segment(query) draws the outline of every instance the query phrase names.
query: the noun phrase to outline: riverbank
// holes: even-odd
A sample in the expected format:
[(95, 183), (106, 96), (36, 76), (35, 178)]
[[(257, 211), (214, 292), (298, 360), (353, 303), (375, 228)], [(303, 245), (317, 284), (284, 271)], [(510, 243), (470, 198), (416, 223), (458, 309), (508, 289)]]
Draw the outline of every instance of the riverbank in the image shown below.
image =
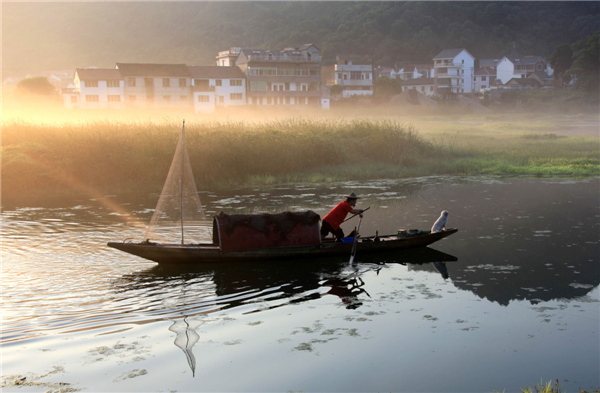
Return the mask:
[[(519, 118), (513, 121), (471, 116), (461, 121), (417, 118), (408, 123), (386, 118), (369, 118), (349, 120), (333, 119), (292, 118), (259, 122), (225, 121), (186, 121), (186, 141), (199, 190), (294, 182), (323, 183), (335, 181), (398, 178), (434, 175), (505, 175), (591, 177), (600, 175), (600, 139), (596, 136), (567, 134), (573, 127), (554, 118), (529, 121)], [(167, 175), (181, 128), (181, 122), (167, 120), (160, 122), (101, 122), (44, 124), (21, 121), (4, 122), (2, 129), (2, 197), (4, 201), (16, 200), (25, 195), (104, 195), (128, 192), (159, 193)]]

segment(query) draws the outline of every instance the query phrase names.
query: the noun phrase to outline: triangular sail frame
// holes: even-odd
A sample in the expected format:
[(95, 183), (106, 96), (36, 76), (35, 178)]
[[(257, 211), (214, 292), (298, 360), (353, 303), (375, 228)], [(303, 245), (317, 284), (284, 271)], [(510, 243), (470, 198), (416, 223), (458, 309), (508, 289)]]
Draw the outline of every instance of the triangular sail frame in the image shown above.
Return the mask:
[(194, 179), (185, 142), (185, 122), (184, 122), (173, 160), (154, 213), (144, 237), (154, 242), (165, 243), (199, 243), (201, 239), (210, 239), (209, 230)]

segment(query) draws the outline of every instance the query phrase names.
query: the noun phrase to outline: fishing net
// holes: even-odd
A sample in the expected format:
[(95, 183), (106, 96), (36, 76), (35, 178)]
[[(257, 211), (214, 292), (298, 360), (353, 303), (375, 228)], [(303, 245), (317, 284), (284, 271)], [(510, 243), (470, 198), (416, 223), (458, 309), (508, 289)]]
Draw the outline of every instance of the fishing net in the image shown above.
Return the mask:
[(185, 141), (185, 131), (183, 127), (169, 172), (151, 221), (144, 236), (144, 240), (148, 239), (153, 242), (164, 243), (199, 243), (203, 241), (211, 241), (210, 227), (207, 223), (193, 176)]

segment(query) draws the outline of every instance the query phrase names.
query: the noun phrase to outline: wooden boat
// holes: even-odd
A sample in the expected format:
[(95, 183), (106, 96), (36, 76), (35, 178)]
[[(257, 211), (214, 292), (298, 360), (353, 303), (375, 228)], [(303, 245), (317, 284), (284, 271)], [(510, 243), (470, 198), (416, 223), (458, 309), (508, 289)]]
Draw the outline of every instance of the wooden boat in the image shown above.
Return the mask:
[[(222, 212), (213, 218), (213, 239), (211, 243), (184, 243), (190, 239), (184, 236), (187, 213), (203, 213), (191, 169), (185, 143), (184, 126), (167, 179), (143, 242), (109, 242), (108, 246), (137, 256), (163, 264), (186, 263), (220, 263), (226, 261), (241, 261), (308, 258), (312, 259), (339, 255), (354, 256), (353, 247), (354, 238), (349, 242), (337, 242), (320, 238), (320, 216), (312, 211), (302, 212), (287, 212), (276, 214), (238, 215), (228, 215)], [(425, 247), (457, 232), (456, 228), (437, 233), (419, 232), (415, 235), (403, 237), (403, 234), (374, 237), (358, 238), (355, 251), (363, 255), (383, 251), (392, 251)], [(172, 206), (177, 213), (176, 227), (181, 227), (181, 244), (161, 244), (150, 241), (150, 228), (156, 226), (167, 207)]]
[[(307, 258), (311, 259), (335, 256), (350, 256), (352, 248), (352, 243), (336, 242), (326, 239), (318, 244), (230, 250), (224, 250), (217, 244), (212, 243), (200, 244), (165, 244), (141, 243), (109, 242), (108, 246), (137, 256), (163, 264), (188, 263), (214, 263), (234, 261), (236, 262), (281, 259), (282, 260), (290, 259)], [(379, 236), (380, 241), (373, 241), (374, 237), (358, 238), (357, 243), (358, 262), (361, 260), (360, 256), (380, 252), (400, 251), (410, 249), (425, 247), (457, 232), (459, 229), (450, 229), (441, 232), (425, 234), (404, 238), (400, 238), (396, 235)]]

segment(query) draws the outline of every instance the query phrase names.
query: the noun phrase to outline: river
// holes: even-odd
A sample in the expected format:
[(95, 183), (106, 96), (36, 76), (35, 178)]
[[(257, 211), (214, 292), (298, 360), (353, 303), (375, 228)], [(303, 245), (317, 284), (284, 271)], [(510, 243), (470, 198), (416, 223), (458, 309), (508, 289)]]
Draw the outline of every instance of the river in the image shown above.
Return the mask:
[[(596, 389), (600, 386), (600, 307), (600, 179), (579, 180), (476, 177), (429, 177), (398, 181), (349, 182), (323, 185), (288, 185), (199, 193), (207, 213), (252, 213), (313, 210), (322, 216), (351, 190), (360, 196), (358, 207), (371, 207), (362, 220), (361, 235), (396, 233), (397, 229), (429, 229), (442, 210), (449, 211), (449, 227), (459, 228), (459, 232), (431, 246), (429, 261), (399, 254), (363, 255), (358, 247), (355, 265), (348, 264), (348, 259), (298, 262), (284, 261), (169, 268), (106, 247), (107, 242), (141, 237), (159, 196), (107, 196), (47, 203), (43, 206), (2, 206), (2, 391), (29, 391), (158, 392), (162, 391), (445, 392), (519, 391), (523, 387), (558, 379), (563, 390)], [(348, 234), (358, 222), (356, 218), (343, 225)]]

